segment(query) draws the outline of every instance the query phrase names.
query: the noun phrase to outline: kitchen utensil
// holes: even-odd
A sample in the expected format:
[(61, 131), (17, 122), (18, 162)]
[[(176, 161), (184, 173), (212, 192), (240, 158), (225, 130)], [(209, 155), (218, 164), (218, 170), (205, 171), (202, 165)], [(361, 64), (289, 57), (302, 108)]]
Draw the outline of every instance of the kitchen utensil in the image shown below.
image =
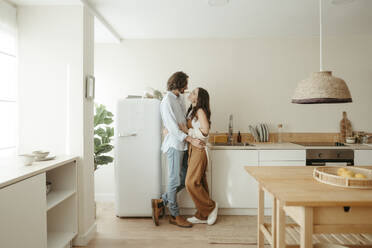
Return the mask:
[(266, 134), (265, 131), (264, 126), (261, 122), (260, 127), (262, 134), (262, 138), (261, 142), (265, 142), (266, 138)]
[(262, 131), (260, 125), (257, 125), (256, 128), (259, 138), (259, 142), (262, 142), (262, 139), (263, 135), (262, 137)]
[(33, 151), (32, 154), (36, 156), (36, 159), (42, 159), (48, 156), (50, 152), (48, 151), (36, 150), (38, 151)]
[(270, 141), (269, 140), (269, 134), (270, 136), (269, 131), (269, 129), (267, 124), (264, 124), (264, 125), (266, 132), (266, 142)]
[(265, 133), (262, 127), (262, 126), (261, 122), (257, 127), (260, 133), (260, 141), (263, 142), (265, 141)]
[(250, 131), (256, 142), (259, 142), (259, 137), (257, 132), (255, 128), (251, 125), (249, 125), (249, 127)]
[(355, 137), (346, 137), (346, 143), (350, 144), (354, 144), (355, 142)]
[(265, 136), (264, 142), (267, 142), (268, 140), (268, 132), (266, 126), (266, 124), (264, 123), (262, 124), (264, 132), (264, 138)]
[(23, 164), (23, 165), (28, 166), (33, 164), (31, 163), (33, 163), (35, 159), (35, 155), (31, 154), (22, 154), (18, 156), (20, 157)]
[(47, 161), (55, 159), (57, 157), (54, 155), (49, 155), (49, 156), (42, 158), (36, 158), (36, 161)]
[(262, 130), (263, 136), (262, 142), (266, 142), (266, 131), (263, 123), (260, 124)]
[(370, 137), (369, 135), (364, 135), (361, 139), (362, 144), (367, 144)]

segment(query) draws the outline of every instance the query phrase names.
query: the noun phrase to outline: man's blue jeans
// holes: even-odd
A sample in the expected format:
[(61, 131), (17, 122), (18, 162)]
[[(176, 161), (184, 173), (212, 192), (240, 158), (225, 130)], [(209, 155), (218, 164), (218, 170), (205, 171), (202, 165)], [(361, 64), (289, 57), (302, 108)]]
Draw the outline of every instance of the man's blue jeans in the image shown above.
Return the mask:
[(165, 206), (168, 206), (171, 215), (175, 217), (179, 215), (179, 208), (177, 202), (177, 193), (182, 190), (185, 186), (185, 180), (187, 171), (188, 163), (188, 155), (187, 151), (179, 151), (171, 147), (167, 152), (168, 168), (168, 180), (167, 191), (161, 196)]

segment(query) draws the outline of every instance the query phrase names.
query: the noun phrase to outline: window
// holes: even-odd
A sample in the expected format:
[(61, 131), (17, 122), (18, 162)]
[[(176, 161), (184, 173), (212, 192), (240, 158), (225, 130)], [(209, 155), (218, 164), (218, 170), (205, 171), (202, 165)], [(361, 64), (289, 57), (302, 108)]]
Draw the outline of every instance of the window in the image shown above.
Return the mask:
[(17, 140), (17, 82), (17, 66), (16, 43), (16, 9), (5, 1), (0, 0), (0, 157), (3, 157), (11, 155), (15, 153)]

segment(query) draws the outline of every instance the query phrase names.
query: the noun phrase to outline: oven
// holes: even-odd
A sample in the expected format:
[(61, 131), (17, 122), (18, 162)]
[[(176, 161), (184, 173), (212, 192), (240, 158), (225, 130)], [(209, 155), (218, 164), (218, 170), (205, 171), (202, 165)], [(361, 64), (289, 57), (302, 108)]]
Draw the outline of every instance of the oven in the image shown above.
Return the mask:
[(337, 165), (342, 165), (353, 166), (354, 164), (354, 150), (350, 149), (307, 149), (306, 152), (306, 166), (314, 166)]

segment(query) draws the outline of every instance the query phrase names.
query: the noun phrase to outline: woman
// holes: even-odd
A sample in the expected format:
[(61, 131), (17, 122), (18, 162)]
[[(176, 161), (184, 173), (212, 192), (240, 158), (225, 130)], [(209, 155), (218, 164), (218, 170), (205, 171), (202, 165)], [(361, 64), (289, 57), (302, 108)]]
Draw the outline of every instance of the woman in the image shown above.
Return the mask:
[[(213, 225), (217, 219), (218, 205), (210, 198), (206, 175), (206, 171), (208, 163), (208, 152), (207, 147), (201, 149), (190, 144), (189, 149), (188, 167), (186, 177), (186, 188), (195, 204), (197, 211), (193, 217), (186, 219), (193, 224), (204, 224)], [(210, 118), (211, 115), (209, 101), (209, 94), (204, 88), (195, 88), (190, 94), (188, 98), (191, 103), (187, 113), (188, 120), (188, 124), (187, 128), (184, 124), (180, 124), (180, 129), (191, 137), (199, 139), (207, 143), (211, 123)]]

